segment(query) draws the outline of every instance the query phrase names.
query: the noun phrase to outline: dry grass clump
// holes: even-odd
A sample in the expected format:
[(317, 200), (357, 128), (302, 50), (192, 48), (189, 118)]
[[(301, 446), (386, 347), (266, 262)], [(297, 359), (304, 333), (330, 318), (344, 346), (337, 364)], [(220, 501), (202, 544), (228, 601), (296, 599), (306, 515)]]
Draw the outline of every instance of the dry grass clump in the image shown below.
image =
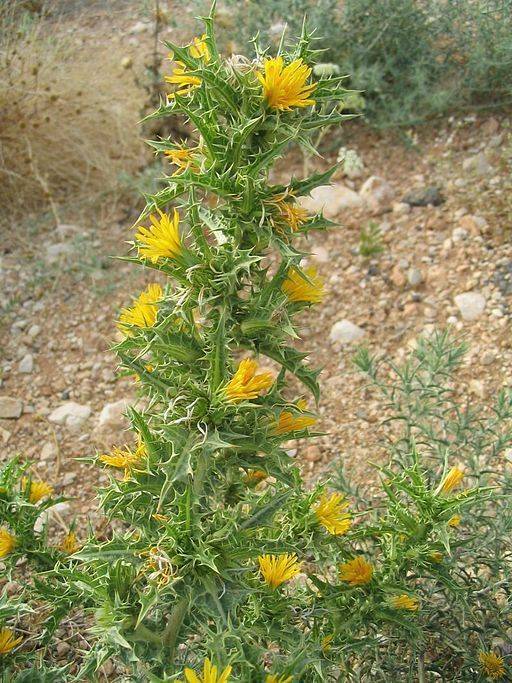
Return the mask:
[(123, 69), (119, 53), (111, 46), (77, 38), (77, 34), (57, 21), (50, 22), (44, 17), (29, 18), (16, 12), (16, 3), (7, 3), (0, 10), (0, 33), (2, 37), (0, 51), (0, 202), (4, 210), (16, 213), (20, 210), (38, 209), (47, 204), (73, 203), (107, 194), (116, 188), (120, 171), (133, 172), (140, 166), (145, 147), (137, 139), (137, 127), (143, 95)]

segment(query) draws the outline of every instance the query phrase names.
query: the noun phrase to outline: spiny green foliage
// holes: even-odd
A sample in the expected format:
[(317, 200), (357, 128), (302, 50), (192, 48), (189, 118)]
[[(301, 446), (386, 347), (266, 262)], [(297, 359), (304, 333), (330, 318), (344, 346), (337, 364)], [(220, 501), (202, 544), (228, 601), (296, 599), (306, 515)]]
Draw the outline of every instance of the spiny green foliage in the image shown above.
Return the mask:
[[(150, 270), (164, 288), (154, 285), (120, 319), (124, 339), (115, 347), (122, 370), (136, 376), (147, 407), (129, 411), (136, 445), (101, 456), (98, 463), (121, 470), (100, 492), (101, 509), (113, 523), (107, 539), (91, 537), (81, 550), (70, 555), (48, 548), (44, 531), (33, 531), (37, 517), (56, 500), (50, 494), (38, 503), (20, 503), (20, 467), (16, 461), (2, 472), (2, 525), (17, 541), (5, 554), (9, 577), (17, 577), (19, 559), (34, 561), (38, 572), (15, 612), (0, 612), (3, 623), (16, 628), (25, 605), (42, 613), (30, 639), (6, 657), (21, 669), (32, 662), (37, 642), (41, 679), (92, 680), (105, 659), (114, 658), (125, 681), (181, 681), (187, 667), (199, 672), (207, 658), (232, 669), (230, 682), (286, 681), (371, 680), (425, 680), (425, 671), (442, 671), (448, 680), (475, 681), (479, 651), (488, 651), (506, 634), (507, 604), (494, 611), (498, 588), (506, 590), (509, 570), (503, 566), (505, 516), (491, 519), (501, 478), (482, 458), (487, 449), (496, 457), (510, 441), (511, 398), (505, 394), (499, 398), (494, 421), (485, 422), (460, 409), (447, 390), (450, 374), (464, 351), (442, 335), (420, 343), (413, 357), (402, 367), (390, 366), (394, 376), (388, 385), (379, 378), (380, 363), (361, 350), (356, 361), (382, 389), (405, 433), (392, 442), (390, 463), (378, 467), (383, 494), (363, 504), (348, 490), (347, 511), (341, 497), (328, 495), (328, 482), (306, 489), (285, 443), (291, 438), (314, 436), (312, 415), (299, 400), (304, 392), (319, 397), (318, 372), (307, 364), (307, 354), (299, 350), (297, 318), (322, 292), (315, 275), (301, 268), (308, 231), (328, 226), (324, 218), (300, 213), (294, 199), (329, 181), (329, 172), (280, 186), (270, 183), (270, 170), (292, 140), (308, 148), (310, 132), (341, 119), (337, 106), (344, 94), (337, 77), (318, 81), (312, 106), (277, 110), (255, 75), (263, 70), (262, 62), (226, 62), (217, 52), (212, 17), (207, 18), (205, 37), (188, 48), (168, 44), (193, 86), (162, 105), (154, 116), (183, 115), (195, 128), (192, 157), (168, 178), (165, 190), (149, 198), (142, 222), (152, 216), (155, 229), (165, 222), (167, 238), (159, 242), (160, 255), (150, 258), (139, 231), (130, 260)], [(88, 646), (76, 679), (66, 670), (53, 671), (53, 637), (62, 621), (78, 611), (88, 616)], [(311, 66), (315, 58), (305, 31), (296, 47), (282, 53), (286, 65), (299, 58)], [(291, 574), (269, 576), (258, 570), (266, 555), (289, 559)], [(465, 464), (464, 487), (455, 491), (443, 484), (450, 467)], [(156, 212), (175, 201), (181, 217), (180, 234), (174, 218)], [(153, 141), (156, 151), (176, 152), (175, 141)], [(254, 357), (273, 368), (274, 376), (255, 372)], [(464, 640), (444, 635), (464, 626)], [(449, 524), (457, 513), (463, 517), (460, 531)], [(41, 574), (40, 557), (52, 560)], [(445, 625), (453, 613), (458, 627)], [(291, 392), (290, 374), (300, 393)], [(332, 100), (328, 114), (321, 104)], [(509, 488), (499, 491), (505, 502)]]
[(370, 221), (367, 227), (361, 227), (360, 233), (359, 252), (363, 257), (368, 258), (382, 253), (384, 249), (382, 242), (382, 234), (378, 224), (373, 221)]
[[(487, 0), (483, 2), (446, 2), (442, 0), (379, 0), (268, 0), (241, 2), (237, 0), (224, 0), (223, 5), (221, 38), (236, 50), (243, 50), (247, 40), (258, 34), (266, 41), (278, 42), (281, 28), (285, 23), (293, 35), (299, 28), (305, 13), (316, 30), (317, 45), (325, 50), (321, 61), (336, 63), (342, 72), (350, 75), (350, 86), (364, 92), (366, 103), (365, 115), (372, 124), (381, 127), (416, 124), (429, 117), (473, 105), (477, 107), (507, 107), (511, 101), (512, 0)], [(196, 0), (196, 6), (205, 6), (205, 0)]]

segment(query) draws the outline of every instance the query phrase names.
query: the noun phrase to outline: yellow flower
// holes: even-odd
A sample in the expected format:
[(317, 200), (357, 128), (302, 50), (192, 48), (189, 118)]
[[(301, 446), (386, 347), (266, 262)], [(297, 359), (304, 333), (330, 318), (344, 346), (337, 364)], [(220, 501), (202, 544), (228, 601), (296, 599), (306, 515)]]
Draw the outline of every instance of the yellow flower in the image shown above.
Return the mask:
[(59, 546), (59, 549), (63, 552), (70, 555), (75, 553), (81, 548), (81, 544), (79, 543), (75, 533), (73, 531), (69, 531)]
[(283, 583), (291, 579), (300, 572), (301, 565), (297, 560), (296, 554), (284, 554), (282, 555), (264, 555), (258, 557), (260, 571), (265, 581), (271, 588), (275, 589)]
[(125, 479), (129, 477), (132, 469), (145, 457), (146, 453), (145, 447), (143, 443), (139, 443), (137, 449), (133, 452), (125, 446), (126, 450), (114, 447), (111, 454), (100, 455), (99, 459), (102, 463), (115, 468), (124, 469), (124, 475)]
[(402, 595), (393, 596), (389, 601), (392, 606), (397, 609), (401, 609), (411, 611), (415, 611), (419, 610), (419, 602), (418, 598), (410, 596), (406, 594), (400, 594)]
[(229, 401), (234, 402), (254, 399), (258, 397), (261, 392), (267, 389), (273, 384), (274, 378), (270, 372), (255, 374), (258, 367), (256, 361), (249, 359), (245, 359), (240, 362), (237, 370), (232, 378), (224, 388), (224, 394)]
[(167, 95), (168, 99), (173, 99), (176, 94), (181, 95), (189, 95), (193, 89), (199, 87), (201, 84), (201, 79), (197, 76), (187, 73), (185, 63), (178, 61), (171, 75), (165, 77), (165, 81), (171, 84), (178, 86), (178, 89), (173, 93)]
[(339, 566), (339, 577), (342, 581), (346, 581), (352, 586), (357, 586), (366, 584), (371, 581), (373, 574), (373, 566), (362, 557), (359, 556)]
[(0, 558), (6, 557), (14, 548), (16, 544), (16, 540), (15, 536), (10, 533), (5, 527), (0, 527)]
[(199, 168), (197, 162), (194, 158), (194, 153), (196, 153), (198, 148), (197, 147), (191, 148), (187, 148), (184, 144), (172, 149), (164, 151), (164, 155), (168, 157), (172, 163), (178, 167), (172, 175), (177, 175), (182, 172), (186, 171), (190, 168), (193, 172), (198, 172)]
[(14, 648), (22, 642), (23, 638), (21, 637), (15, 638), (12, 630), (8, 628), (2, 627), (0, 630), (0, 655), (6, 654), (13, 650)]
[[(305, 415), (297, 415), (289, 411), (282, 411), (273, 427), (272, 434), (276, 435), (280, 435), (295, 431), (300, 431), (308, 428), (317, 422), (317, 418)], [(298, 401), (296, 405), (297, 410), (302, 411), (308, 407), (304, 401)]]
[(289, 110), (293, 107), (305, 107), (315, 104), (315, 100), (310, 98), (317, 84), (306, 84), (312, 70), (298, 58), (285, 67), (282, 56), (264, 60), (264, 73), (256, 73), (257, 77), (263, 88), (263, 95), (269, 107), (283, 111)]
[(275, 674), (270, 674), (266, 676), (265, 683), (292, 683), (293, 679), (293, 677), (284, 675), (279, 676)]
[(243, 480), (246, 485), (250, 487), (255, 487), (258, 483), (267, 478), (267, 473), (262, 470), (251, 470), (244, 476)]
[(321, 497), (315, 509), (315, 513), (320, 524), (330, 533), (334, 535), (341, 535), (346, 533), (351, 525), (351, 515), (345, 511), (349, 504), (344, 501), (344, 496), (340, 493), (332, 493), (329, 497), (325, 492)]
[(193, 39), (193, 43), (189, 48), (189, 52), (191, 56), (197, 59), (202, 59), (207, 65), (211, 58), (208, 46), (206, 40), (206, 34), (202, 34), (201, 38), (196, 37)]
[(448, 473), (441, 483), (441, 491), (444, 493), (450, 493), (460, 483), (463, 478), (464, 474), (462, 470), (454, 466)]
[[(39, 502), (43, 498), (47, 496), (51, 496), (54, 491), (52, 486), (45, 482), (41, 481), (31, 481), (29, 490), (28, 497), (30, 503), (35, 504)], [(26, 491), (28, 484), (29, 486), (28, 478), (23, 477), (21, 482), (22, 490)]]
[(439, 563), (441, 562), (443, 558), (443, 554), (439, 551), (434, 551), (430, 553), (430, 556), (433, 561), (437, 563)]
[(307, 211), (296, 203), (290, 190), (273, 197), (271, 202), (277, 209), (279, 219), (289, 227), (294, 232), (300, 229), (301, 226), (309, 220), (309, 215)]
[(447, 523), (449, 527), (455, 528), (459, 526), (461, 522), (461, 516), (457, 514), (455, 514), (449, 519)]
[(504, 677), (505, 672), (504, 661), (503, 657), (500, 656), (491, 651), (485, 652), (479, 652), (479, 660), (485, 675), (494, 680)]
[(149, 216), (152, 225), (148, 228), (140, 226), (139, 231), (135, 236), (138, 243), (138, 252), (140, 257), (146, 258), (155, 264), (162, 258), (175, 258), (181, 254), (183, 250), (179, 232), (179, 214), (175, 208), (172, 218), (159, 210), (160, 219), (153, 215)]
[(191, 668), (185, 668), (184, 672), (185, 678), (187, 683), (228, 683), (232, 668), (231, 666), (227, 666), (222, 673), (218, 673), (217, 666), (213, 665), (209, 659), (206, 659), (204, 663), (202, 676), (198, 676)]
[(150, 284), (139, 296), (134, 302), (132, 307), (122, 309), (117, 327), (127, 336), (132, 336), (133, 333), (130, 327), (148, 328), (153, 327), (156, 323), (158, 308), (158, 302), (163, 298), (163, 292), (160, 284)]
[(327, 654), (331, 649), (332, 648), (331, 643), (334, 638), (334, 634), (330, 634), (322, 638), (321, 643), (322, 654)]
[(317, 275), (315, 267), (308, 268), (303, 272), (296, 268), (292, 267), (288, 272), (281, 288), (291, 302), (297, 302), (319, 303), (322, 299), (324, 294), (324, 290), (322, 281)]

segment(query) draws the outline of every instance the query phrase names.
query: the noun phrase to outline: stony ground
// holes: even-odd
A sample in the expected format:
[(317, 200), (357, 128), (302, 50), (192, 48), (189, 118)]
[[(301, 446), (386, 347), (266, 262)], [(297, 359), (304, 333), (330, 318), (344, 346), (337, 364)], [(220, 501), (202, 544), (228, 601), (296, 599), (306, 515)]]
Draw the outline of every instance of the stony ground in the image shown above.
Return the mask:
[[(334, 464), (342, 462), (355, 482), (368, 479), (368, 461), (380, 457), (384, 433), (378, 422), (383, 411), (351, 364), (356, 345), (363, 342), (373, 351), (401, 359), (419, 335), (448, 325), (467, 336), (471, 349), (461, 375), (468, 400), (485, 400), (502, 385), (512, 386), (512, 343), (510, 338), (512, 251), (510, 239), (510, 166), (509, 121), (505, 118), (451, 119), (444, 127), (425, 127), (404, 143), (371, 132), (360, 123), (348, 123), (339, 139), (329, 139), (330, 152), (313, 166), (319, 170), (335, 159), (339, 145), (356, 150), (365, 167), (351, 179), (339, 173), (332, 187), (319, 190), (309, 202), (310, 209), (324, 204), (326, 213), (341, 224), (329, 234), (320, 233), (310, 240), (311, 259), (325, 280), (328, 292), (324, 304), (304, 315), (303, 348), (311, 350), (311, 362), (324, 368), (321, 377), (320, 427), (327, 433), (314, 444), (291, 444), (309, 477), (322, 475)], [(96, 510), (95, 487), (107, 478), (99, 467), (80, 460), (130, 440), (122, 410), (135, 399), (135, 386), (130, 378), (116, 376), (115, 358), (107, 349), (116, 336), (114, 321), (120, 307), (145, 285), (145, 273), (109, 256), (124, 253), (136, 213), (116, 212), (96, 225), (33, 225), (29, 230), (11, 231), (2, 241), (1, 269), (3, 318), (0, 399), (0, 461), (18, 454), (33, 461), (34, 476), (49, 481), (71, 501), (61, 506), (57, 521), (65, 526), (75, 516), (101, 524)], [(360, 230), (373, 222), (381, 229), (383, 252), (369, 259), (360, 255)], [(301, 160), (292, 152), (276, 175), (282, 178), (301, 169)], [(439, 205), (410, 206), (425, 200)]]

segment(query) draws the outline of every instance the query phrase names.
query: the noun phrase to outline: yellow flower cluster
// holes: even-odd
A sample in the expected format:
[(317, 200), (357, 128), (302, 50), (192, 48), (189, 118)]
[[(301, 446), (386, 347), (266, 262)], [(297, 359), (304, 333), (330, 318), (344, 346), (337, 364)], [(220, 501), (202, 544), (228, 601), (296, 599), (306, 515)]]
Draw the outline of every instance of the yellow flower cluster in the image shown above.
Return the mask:
[(312, 71), (300, 58), (285, 66), (282, 56), (265, 60), (263, 67), (263, 73), (256, 73), (257, 77), (263, 89), (264, 98), (270, 108), (286, 111), (294, 107), (302, 108), (315, 104), (315, 100), (310, 97), (318, 84), (305, 85)]
[(315, 512), (319, 522), (328, 532), (334, 535), (344, 535), (352, 525), (351, 515), (346, 510), (350, 504), (344, 500), (342, 493), (333, 493), (329, 496), (325, 492), (321, 497), (315, 509)]
[(484, 675), (494, 680), (497, 680), (503, 677), (505, 674), (504, 658), (491, 651), (484, 652), (483, 651), (479, 653), (479, 659)]
[(16, 540), (15, 536), (10, 533), (5, 527), (0, 527), (0, 559), (6, 557), (14, 548), (16, 544)]
[(153, 327), (156, 323), (158, 310), (158, 304), (161, 300), (163, 296), (163, 290), (159, 284), (150, 284), (139, 296), (134, 302), (133, 306), (122, 309), (119, 319), (118, 326), (121, 332), (127, 336), (133, 336), (133, 326), (144, 329)]
[(99, 456), (99, 460), (103, 463), (109, 466), (120, 469), (124, 469), (124, 476), (126, 480), (130, 476), (131, 472), (143, 459), (147, 455), (145, 447), (143, 443), (140, 441), (135, 451), (131, 451), (127, 446), (124, 450), (115, 446), (110, 454), (104, 454)]
[(286, 279), (283, 281), (281, 289), (290, 301), (298, 303), (302, 302), (311, 303), (320, 303), (324, 294), (323, 282), (317, 275), (315, 267), (310, 267), (303, 272), (296, 268), (292, 268), (288, 271)]
[[(168, 95), (168, 99), (173, 99), (176, 94), (181, 95), (189, 95), (193, 90), (201, 85), (202, 81), (200, 77), (187, 72), (185, 64), (178, 60), (177, 65), (170, 76), (165, 77), (165, 80), (172, 85), (177, 85), (178, 89), (175, 92)], [(189, 48), (190, 55), (196, 59), (201, 60), (206, 64), (210, 62), (210, 52), (206, 40), (206, 34), (199, 38), (194, 38), (193, 43)], [(172, 54), (168, 58), (173, 59)]]
[(231, 402), (237, 402), (255, 399), (264, 391), (271, 387), (274, 381), (272, 373), (268, 372), (257, 374), (258, 364), (253, 360), (248, 358), (241, 361), (234, 375), (224, 388), (223, 392), (227, 400)]
[(300, 572), (301, 565), (297, 560), (296, 554), (270, 555), (266, 554), (258, 557), (260, 572), (266, 584), (273, 589), (275, 589), (285, 582), (291, 579)]
[(21, 637), (15, 638), (14, 633), (11, 629), (3, 627), (0, 630), (0, 655), (8, 654), (10, 652), (22, 642), (23, 638)]
[(28, 494), (29, 503), (36, 504), (45, 497), (53, 495), (53, 487), (47, 483), (42, 481), (29, 481), (27, 477), (23, 477), (21, 482), (22, 490)]
[(163, 258), (167, 258), (176, 259), (183, 251), (179, 230), (179, 214), (175, 208), (172, 218), (168, 215), (158, 211), (160, 218), (157, 218), (154, 214), (150, 216), (151, 227), (147, 228), (140, 225), (138, 232), (135, 237), (138, 243), (138, 249), (139, 257), (146, 258), (154, 264), (158, 263)]

